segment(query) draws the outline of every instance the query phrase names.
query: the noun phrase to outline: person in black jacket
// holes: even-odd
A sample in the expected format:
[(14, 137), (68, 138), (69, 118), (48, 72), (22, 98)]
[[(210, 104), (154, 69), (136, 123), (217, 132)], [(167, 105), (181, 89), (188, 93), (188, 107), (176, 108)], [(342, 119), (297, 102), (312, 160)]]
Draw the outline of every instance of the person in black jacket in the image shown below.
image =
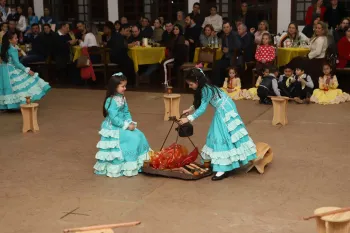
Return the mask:
[(31, 29), (31, 33), (25, 34), (24, 38), (24, 42), (27, 44), (31, 44), (32, 46), (32, 50), (28, 52), (26, 56), (21, 57), (20, 62), (25, 66), (29, 66), (29, 63), (36, 62), (40, 62), (45, 61), (48, 55), (47, 52), (49, 48), (46, 48), (43, 43), (43, 35), (40, 35), (39, 30), (39, 25), (37, 24), (32, 24)]
[(149, 26), (150, 22), (149, 24), (149, 19), (145, 17), (142, 20), (141, 26), (142, 25), (141, 29), (141, 33), (140, 34), (141, 38), (150, 38), (148, 39), (152, 38), (153, 34), (153, 30), (152, 27)]
[(238, 63), (243, 67), (246, 62), (250, 62), (254, 60), (254, 53), (255, 55), (254, 46), (254, 38), (252, 34), (247, 32), (247, 26), (246, 26), (243, 24), (242, 24), (238, 26), (238, 35), (240, 36), (241, 44), (241, 54), (243, 54), (242, 58), (244, 60)]
[(202, 30), (201, 25), (196, 24), (192, 15), (187, 15), (185, 19), (185, 21), (186, 27), (184, 36), (189, 46), (189, 60), (192, 61), (193, 61), (195, 50), (195, 48), (199, 46), (200, 45), (199, 38), (200, 35)]
[(335, 30), (340, 23), (343, 18), (347, 17), (347, 14), (345, 9), (342, 5), (338, 3), (338, 0), (331, 0), (330, 3), (331, 3), (327, 8), (324, 17), (324, 21), (328, 23), (329, 30), (330, 29), (331, 29)]
[(165, 46), (165, 47), (169, 47), (169, 43), (172, 39), (174, 37), (173, 30), (174, 27), (171, 21), (169, 21), (165, 23), (165, 30), (162, 35), (162, 39), (161, 44)]
[(180, 71), (180, 66), (188, 60), (188, 47), (185, 42), (185, 38), (183, 34), (183, 29), (181, 25), (179, 24), (175, 24), (174, 26), (173, 35), (174, 35), (172, 39), (169, 47), (167, 48), (169, 51), (168, 57), (166, 61), (164, 61), (163, 65), (164, 69), (165, 77), (164, 85), (168, 85), (168, 79), (172, 78), (167, 76), (167, 64), (172, 62), (174, 63), (173, 70), (175, 73), (176, 77), (179, 77)]
[(107, 41), (106, 46), (111, 49), (110, 50), (110, 61), (119, 65), (121, 69), (124, 74), (128, 79), (128, 84), (132, 86), (136, 84), (135, 83), (136, 78), (134, 68), (134, 64), (130, 57), (128, 55), (128, 48), (127, 43), (124, 37), (119, 33), (115, 32), (114, 28), (114, 24), (111, 22), (106, 22), (104, 26), (104, 34)]
[(196, 24), (201, 26), (202, 25), (204, 21), (204, 17), (200, 14), (200, 4), (199, 2), (195, 2), (193, 5), (193, 10), (190, 14), (190, 15), (194, 20), (194, 21)]
[(238, 18), (242, 20), (242, 23), (246, 25), (249, 31), (253, 30), (253, 28), (255, 32), (256, 31), (258, 23), (257, 17), (252, 13), (248, 11), (248, 5), (246, 1), (243, 1), (241, 4), (241, 11), (239, 15), (238, 14)]
[(236, 32), (232, 31), (232, 23), (228, 21), (223, 23), (222, 49), (223, 55), (221, 59), (215, 62), (212, 79), (213, 84), (219, 87), (223, 85), (227, 71), (226, 69), (230, 66), (235, 66), (240, 64), (236, 63), (241, 60), (238, 51), (241, 51), (242, 44), (239, 36)]

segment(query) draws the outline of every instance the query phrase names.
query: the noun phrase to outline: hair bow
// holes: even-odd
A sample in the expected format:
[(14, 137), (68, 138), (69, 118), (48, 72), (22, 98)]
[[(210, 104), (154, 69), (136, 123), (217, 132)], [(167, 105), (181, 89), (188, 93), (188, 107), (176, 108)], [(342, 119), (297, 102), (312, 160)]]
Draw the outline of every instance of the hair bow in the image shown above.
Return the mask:
[(112, 75), (113, 76), (123, 76), (123, 73), (121, 72), (119, 72)]

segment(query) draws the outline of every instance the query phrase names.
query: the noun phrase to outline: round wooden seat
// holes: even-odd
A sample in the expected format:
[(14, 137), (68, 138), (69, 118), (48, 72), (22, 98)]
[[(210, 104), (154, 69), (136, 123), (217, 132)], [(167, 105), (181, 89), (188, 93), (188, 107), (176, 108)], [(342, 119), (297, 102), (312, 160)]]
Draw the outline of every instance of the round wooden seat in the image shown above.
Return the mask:
[[(350, 211), (339, 213), (338, 213), (316, 218), (317, 230), (318, 233), (349, 233), (350, 231)], [(324, 213), (340, 209), (342, 209), (338, 207), (323, 207), (315, 210), (314, 213), (316, 215), (320, 215)]]

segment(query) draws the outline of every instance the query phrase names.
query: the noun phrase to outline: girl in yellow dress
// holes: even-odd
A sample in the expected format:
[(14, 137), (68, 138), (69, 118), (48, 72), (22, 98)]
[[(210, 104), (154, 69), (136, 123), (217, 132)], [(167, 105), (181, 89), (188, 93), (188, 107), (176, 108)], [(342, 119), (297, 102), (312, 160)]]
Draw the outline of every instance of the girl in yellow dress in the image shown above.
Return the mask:
[(315, 89), (311, 98), (311, 102), (315, 102), (316, 103), (325, 105), (328, 104), (338, 104), (342, 102), (350, 101), (350, 95), (337, 88), (339, 84), (335, 75), (332, 76), (332, 70), (330, 65), (326, 63), (323, 67), (323, 70), (324, 76), (319, 78), (319, 89)]
[(221, 88), (231, 99), (235, 100), (239, 100), (243, 99), (243, 97), (241, 87), (241, 81), (239, 77), (236, 69), (232, 67), (231, 66), (228, 70), (229, 78), (225, 78), (225, 81), (223, 87)]
[(261, 82), (263, 77), (269, 75), (269, 69), (270, 68), (266, 67), (263, 69), (263, 73), (262, 76), (259, 76), (256, 82), (255, 87), (253, 87), (247, 90), (243, 90), (242, 93), (245, 99), (250, 100), (260, 100), (260, 99), (257, 94), (257, 89), (259, 86)]

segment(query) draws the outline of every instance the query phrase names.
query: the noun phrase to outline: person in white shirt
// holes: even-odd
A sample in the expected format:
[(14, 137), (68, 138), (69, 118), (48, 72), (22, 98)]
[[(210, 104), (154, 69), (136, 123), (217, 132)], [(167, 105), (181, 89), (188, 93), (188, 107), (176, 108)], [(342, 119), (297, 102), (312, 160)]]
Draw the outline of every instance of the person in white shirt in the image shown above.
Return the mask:
[(27, 23), (26, 18), (23, 14), (23, 10), (22, 7), (18, 6), (17, 8), (18, 20), (16, 28), (20, 31), (23, 32), (25, 31), (27, 27)]
[(83, 22), (78, 22), (77, 24), (77, 28), (80, 32), (82, 35), (82, 40), (79, 40), (79, 45), (82, 47), (91, 47), (98, 46), (97, 43), (95, 35), (92, 33), (87, 31), (86, 26)]
[(223, 21), (221, 16), (217, 14), (217, 8), (216, 6), (212, 6), (210, 9), (210, 16), (206, 17), (203, 24), (202, 23), (202, 28), (204, 28), (208, 24), (213, 26), (215, 32), (218, 33), (222, 31)]

